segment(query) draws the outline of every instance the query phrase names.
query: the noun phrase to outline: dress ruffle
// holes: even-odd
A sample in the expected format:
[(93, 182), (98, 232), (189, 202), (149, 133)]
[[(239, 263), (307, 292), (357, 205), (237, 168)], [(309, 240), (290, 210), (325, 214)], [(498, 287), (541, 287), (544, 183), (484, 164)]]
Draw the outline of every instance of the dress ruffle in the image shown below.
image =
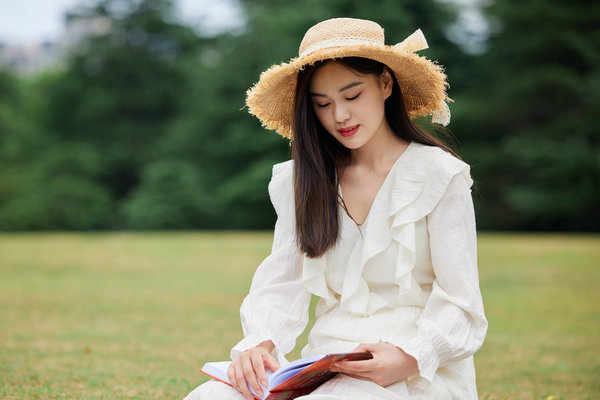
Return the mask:
[(338, 296), (328, 287), (325, 274), (327, 267), (327, 257), (311, 258), (304, 256), (303, 263), (303, 284), (312, 293), (324, 299), (324, 308), (316, 311), (319, 314), (338, 304), (346, 311), (359, 316), (369, 316), (382, 309), (394, 307), (384, 299), (371, 291), (362, 273), (369, 264), (395, 244), (397, 253), (395, 281), (399, 288), (399, 297), (402, 293), (421, 289), (412, 287), (414, 280), (411, 273), (416, 263), (415, 223), (432, 212), (444, 194), (454, 175), (463, 174), (472, 185), (468, 165), (439, 148), (412, 142), (394, 164), (376, 196), (363, 226), (363, 233), (353, 249), (345, 271), (342, 295)]

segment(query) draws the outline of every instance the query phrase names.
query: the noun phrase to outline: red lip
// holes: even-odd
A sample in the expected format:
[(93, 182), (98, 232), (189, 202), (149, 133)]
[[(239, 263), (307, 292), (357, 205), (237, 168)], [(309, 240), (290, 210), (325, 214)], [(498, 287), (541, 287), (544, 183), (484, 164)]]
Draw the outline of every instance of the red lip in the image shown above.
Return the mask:
[(338, 129), (338, 132), (344, 137), (348, 137), (352, 136), (357, 133), (358, 129), (359, 129), (359, 125), (357, 125), (355, 126), (346, 128)]

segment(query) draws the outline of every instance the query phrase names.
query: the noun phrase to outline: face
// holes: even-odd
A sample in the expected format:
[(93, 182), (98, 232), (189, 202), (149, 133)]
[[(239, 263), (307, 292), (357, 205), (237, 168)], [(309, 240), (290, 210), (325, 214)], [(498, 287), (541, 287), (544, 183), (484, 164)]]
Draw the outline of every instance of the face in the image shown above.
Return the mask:
[(309, 89), (314, 110), (317, 117), (325, 129), (343, 145), (350, 149), (359, 149), (376, 136), (386, 134), (389, 130), (385, 116), (385, 101), (392, 91), (392, 79), (387, 71), (381, 76), (369, 74), (361, 74), (337, 62), (329, 62), (315, 70), (310, 83)]

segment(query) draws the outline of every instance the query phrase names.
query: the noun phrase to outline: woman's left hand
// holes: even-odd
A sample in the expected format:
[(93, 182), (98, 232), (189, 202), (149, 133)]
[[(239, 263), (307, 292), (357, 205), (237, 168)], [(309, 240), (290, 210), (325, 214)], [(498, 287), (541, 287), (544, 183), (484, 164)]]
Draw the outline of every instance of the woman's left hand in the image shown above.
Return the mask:
[(389, 343), (375, 343), (371, 344), (362, 344), (352, 351), (357, 352), (367, 351), (373, 354), (373, 359), (361, 361), (342, 361), (334, 364), (332, 371), (341, 373), (359, 379), (372, 381), (383, 387), (385, 387), (409, 377), (418, 372), (418, 365), (416, 359), (406, 353), (401, 349)]

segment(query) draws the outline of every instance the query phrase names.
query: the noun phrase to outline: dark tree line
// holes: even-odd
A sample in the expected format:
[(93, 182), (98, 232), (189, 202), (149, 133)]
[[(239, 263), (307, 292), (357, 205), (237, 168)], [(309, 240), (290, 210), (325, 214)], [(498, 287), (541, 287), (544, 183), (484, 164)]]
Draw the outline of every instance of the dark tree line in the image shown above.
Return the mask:
[(201, 38), (174, 18), (171, 0), (99, 1), (95, 7), (76, 10), (80, 16), (103, 16), (112, 22), (109, 32), (89, 38), (70, 54), (63, 66), (33, 77), (19, 77), (4, 69), (0, 75), (0, 230), (174, 229), (255, 229), (272, 227), (274, 220), (266, 189), (272, 164), (288, 158), (288, 143), (274, 133), (264, 131), (257, 120), (243, 109), (245, 93), (265, 68), (295, 56), (302, 36), (310, 25), (329, 17), (346, 16), (373, 19), (385, 27), (387, 44), (398, 43), (420, 26), (431, 47), (422, 53), (446, 66), (451, 85), (453, 120), (450, 126), (458, 142), (458, 151), (471, 166), (477, 185), (476, 202), (481, 229), (594, 231), (600, 226), (600, 214), (594, 210), (600, 199), (600, 155), (594, 119), (600, 106), (599, 31), (600, 7), (588, 3), (499, 0), (482, 11), (497, 28), (489, 39), (485, 54), (467, 55), (444, 35), (457, 16), (456, 7), (432, 0), (383, 0), (376, 5), (359, 0), (305, 1), (261, 0), (239, 1), (246, 19), (242, 31)]

